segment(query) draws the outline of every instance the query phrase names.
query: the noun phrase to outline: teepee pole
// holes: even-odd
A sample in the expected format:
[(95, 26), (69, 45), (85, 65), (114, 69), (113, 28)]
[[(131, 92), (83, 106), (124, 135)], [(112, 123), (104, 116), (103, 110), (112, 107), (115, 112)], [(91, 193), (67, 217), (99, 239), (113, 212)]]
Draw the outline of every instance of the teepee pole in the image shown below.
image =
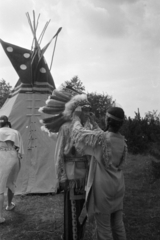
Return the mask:
[(53, 51), (52, 56), (50, 67), (50, 72), (52, 67), (53, 62), (53, 58), (54, 58), (55, 51), (57, 40), (59, 33), (60, 32), (62, 28), (59, 28), (56, 34), (56, 37)]
[(33, 9), (33, 26), (34, 32), (36, 35), (36, 30), (35, 17), (35, 13)]
[(38, 40), (39, 44), (41, 44), (43, 38), (46, 30), (50, 22), (50, 19), (45, 25), (42, 31)]
[(28, 11), (26, 14), (29, 25), (33, 35), (32, 45), (31, 46), (31, 50), (33, 50), (34, 46), (34, 42), (35, 42), (33, 30), (31, 21)]
[[(39, 19), (40, 17), (40, 15), (39, 13), (37, 20), (35, 28), (37, 32)], [(33, 48), (34, 44), (34, 39), (33, 37), (31, 48), (32, 51), (34, 47)], [(38, 40), (38, 42), (39, 42), (39, 41)]]
[[(38, 52), (40, 58), (40, 49), (36, 36), (36, 32), (38, 25), (38, 20), (37, 23), (37, 27), (36, 24), (35, 17), (35, 13), (33, 10), (33, 24), (32, 26), (31, 20), (29, 14), (30, 13), (26, 13), (27, 18), (32, 32), (33, 36), (32, 46), (31, 49), (33, 52), (31, 63), (32, 64), (37, 53)], [(34, 48), (33, 46), (34, 44)]]
[(40, 14), (39, 13), (37, 20), (36, 27), (36, 31), (38, 27), (39, 17), (40, 19)]
[(27, 18), (32, 32), (34, 39), (35, 49), (37, 47), (38, 48), (39, 47), (38, 42), (36, 36), (35, 20), (35, 14), (33, 10), (33, 27), (32, 25), (30, 17), (28, 13), (26, 13)]
[(35, 12), (33, 9), (33, 34), (35, 42), (35, 48), (38, 49), (39, 49), (39, 46), (36, 35), (36, 30), (35, 17)]
[(33, 52), (31, 59), (31, 64), (32, 64), (37, 54), (38, 54), (38, 62), (40, 62), (41, 58), (42, 58), (44, 53), (50, 44), (53, 39), (55, 38), (55, 42), (54, 46), (51, 60), (50, 69), (51, 70), (53, 62), (53, 60), (55, 52), (56, 46), (58, 35), (62, 28), (59, 28), (57, 32), (52, 38), (48, 44), (41, 50), (40, 47), (40, 45), (44, 36), (46, 30), (51, 20), (50, 20), (47, 22), (46, 23), (38, 39), (38, 41), (36, 35), (38, 26), (38, 22), (40, 15), (39, 13), (38, 17), (36, 22), (36, 19), (35, 12), (33, 9), (33, 24), (32, 24), (29, 13), (27, 12), (26, 14), (28, 21), (29, 24), (33, 35), (33, 39), (31, 49)]
[(54, 47), (53, 51), (52, 56), (50, 67), (50, 72), (52, 67), (54, 55), (57, 41), (58, 36), (57, 34), (55, 41)]

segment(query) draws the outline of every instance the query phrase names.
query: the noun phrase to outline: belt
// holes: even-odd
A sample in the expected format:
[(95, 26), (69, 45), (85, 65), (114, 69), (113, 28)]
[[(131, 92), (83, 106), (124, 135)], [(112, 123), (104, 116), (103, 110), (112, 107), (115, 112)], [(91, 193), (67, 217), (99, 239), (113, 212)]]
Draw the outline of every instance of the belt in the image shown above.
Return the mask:
[(15, 151), (15, 149), (14, 148), (6, 147), (0, 147), (0, 151)]
[(85, 192), (77, 195), (74, 194), (74, 190), (72, 187), (70, 190), (70, 200), (76, 200), (85, 199)]
[(67, 162), (86, 162), (86, 158), (84, 157), (66, 157), (63, 159)]

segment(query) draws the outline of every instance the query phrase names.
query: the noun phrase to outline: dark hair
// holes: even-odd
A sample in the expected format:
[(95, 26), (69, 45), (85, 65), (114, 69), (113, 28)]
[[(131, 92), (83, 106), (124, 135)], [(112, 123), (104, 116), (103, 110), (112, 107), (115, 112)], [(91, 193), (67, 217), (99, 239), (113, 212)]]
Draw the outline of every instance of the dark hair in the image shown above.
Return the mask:
[(113, 107), (109, 108), (106, 114), (108, 116), (107, 121), (107, 125), (106, 129), (107, 131), (110, 127), (116, 132), (118, 132), (122, 125), (123, 125), (124, 117), (125, 116), (124, 113), (123, 109), (119, 107)]
[(106, 129), (107, 131), (109, 127), (111, 127), (116, 131), (114, 132), (118, 132), (122, 125), (123, 125), (123, 121), (117, 121), (109, 117), (108, 116), (107, 121), (108, 125), (107, 123), (107, 129)]
[(3, 128), (1, 127), (10, 126), (8, 127), (12, 128), (11, 124), (8, 120), (8, 117), (4, 115), (2, 116), (0, 116), (0, 127)]
[(110, 107), (107, 112), (107, 113), (111, 115), (112, 116), (108, 116), (111, 117), (116, 120), (119, 121), (123, 121), (124, 119), (125, 113), (124, 115), (124, 110), (122, 108), (118, 107)]

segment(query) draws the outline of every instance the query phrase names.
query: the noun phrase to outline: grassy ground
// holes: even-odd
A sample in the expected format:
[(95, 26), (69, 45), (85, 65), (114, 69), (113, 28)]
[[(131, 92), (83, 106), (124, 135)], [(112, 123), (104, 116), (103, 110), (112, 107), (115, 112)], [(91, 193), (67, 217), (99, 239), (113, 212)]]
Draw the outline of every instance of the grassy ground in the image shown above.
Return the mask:
[[(130, 155), (124, 170), (126, 185), (126, 193), (124, 201), (124, 219), (128, 240), (159, 240), (160, 238), (160, 180), (153, 181), (153, 177), (151, 169), (151, 163), (152, 157), (148, 156), (142, 156), (138, 155), (136, 156)], [(63, 193), (56, 195), (49, 194), (45, 195), (35, 195), (17, 196), (15, 197), (16, 207), (14, 211), (10, 212), (4, 211), (4, 216), (6, 219), (6, 223), (0, 225), (0, 240), (60, 240), (63, 232)], [(88, 224), (87, 223), (85, 236), (85, 240), (93, 240), (92, 233), (95, 227)]]
[(126, 192), (124, 203), (124, 218), (127, 235), (129, 240), (159, 240), (160, 238), (160, 189), (160, 180), (158, 179), (154, 180), (154, 177), (152, 173), (151, 162), (154, 157), (147, 156), (143, 156), (137, 155), (139, 156), (130, 156), (124, 172), (125, 172)]

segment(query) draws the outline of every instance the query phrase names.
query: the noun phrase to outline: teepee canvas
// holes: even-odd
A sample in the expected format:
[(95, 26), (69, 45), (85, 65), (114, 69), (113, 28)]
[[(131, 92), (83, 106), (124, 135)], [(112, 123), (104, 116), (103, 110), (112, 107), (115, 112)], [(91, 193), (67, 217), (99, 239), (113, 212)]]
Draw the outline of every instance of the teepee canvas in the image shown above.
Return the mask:
[[(41, 106), (43, 106), (48, 97), (55, 88), (55, 85), (49, 69), (44, 57), (44, 53), (54, 37), (57, 41), (58, 32), (59, 34), (61, 27), (48, 44), (42, 49), (40, 49), (40, 44), (36, 37), (36, 31), (38, 24), (38, 19), (36, 24), (34, 11), (33, 13), (34, 20), (32, 26), (29, 15), (28, 13), (27, 16), (33, 35), (33, 40), (32, 49), (30, 50), (5, 42), (1, 40), (0, 41), (4, 50), (20, 78), (8, 98), (0, 110), (0, 115), (6, 115), (8, 116), (13, 128), (19, 130), (22, 136), (25, 154), (21, 163), (21, 169), (17, 181), (16, 194), (35, 193), (41, 193), (54, 192), (56, 183), (55, 174), (54, 158), (55, 140), (48, 137), (48, 135), (41, 130), (40, 118), (42, 117), (38, 110)], [(44, 35), (44, 30), (42, 35)], [(46, 28), (47, 24), (44, 29)]]

